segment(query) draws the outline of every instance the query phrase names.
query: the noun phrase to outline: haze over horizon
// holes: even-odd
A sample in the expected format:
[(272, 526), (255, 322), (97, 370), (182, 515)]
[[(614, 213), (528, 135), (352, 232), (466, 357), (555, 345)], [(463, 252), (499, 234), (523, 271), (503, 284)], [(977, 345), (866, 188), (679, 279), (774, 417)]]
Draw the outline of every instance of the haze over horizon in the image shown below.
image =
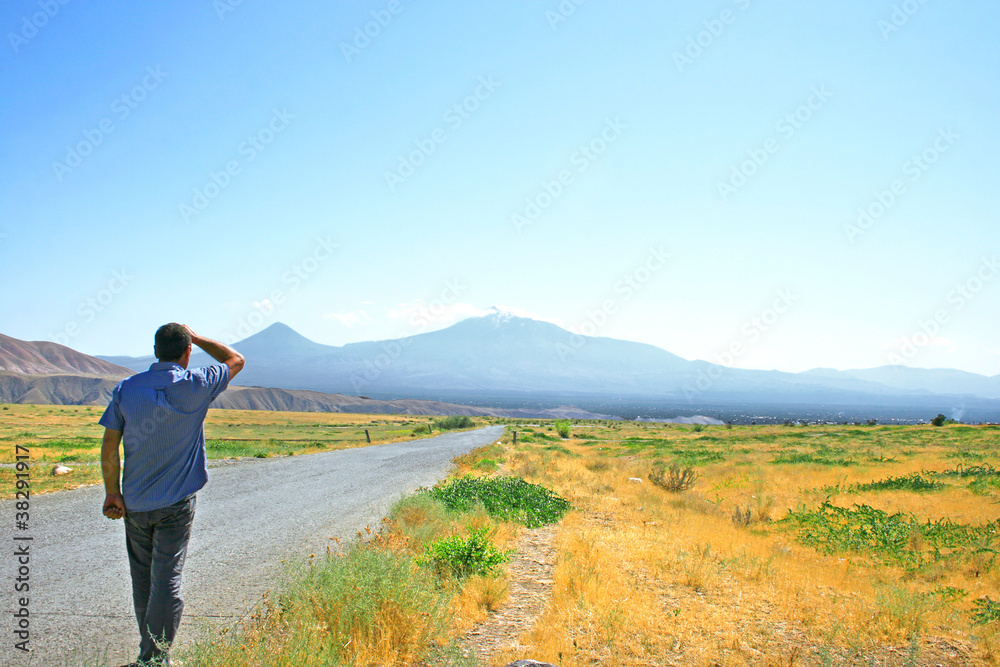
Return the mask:
[(652, 344), (679, 356), (750, 369), (872, 368), (892, 363), (1000, 375), (1000, 226), (996, 225), (1000, 102), (999, 6), (983, 1), (956, 5), (889, 0), (816, 6), (731, 0), (705, 5), (520, 0), (495, 6), (379, 0), (338, 7), (308, 0), (272, 5), (221, 0), (191, 5), (31, 2), (0, 5), (6, 97), (0, 118), (9, 130), (0, 149), (0, 189), (7, 213), (0, 222), (0, 333), (24, 340), (53, 340), (88, 354), (145, 356), (158, 324), (181, 320), (209, 337), (234, 341), (281, 321), (314, 342), (332, 345), (397, 338), (438, 329), (497, 306), (582, 333)]

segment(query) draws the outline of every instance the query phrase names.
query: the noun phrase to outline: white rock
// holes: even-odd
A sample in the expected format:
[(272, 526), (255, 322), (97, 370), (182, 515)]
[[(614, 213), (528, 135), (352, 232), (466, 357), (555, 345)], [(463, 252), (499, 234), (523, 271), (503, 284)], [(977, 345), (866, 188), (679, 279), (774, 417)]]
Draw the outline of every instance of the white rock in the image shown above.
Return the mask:
[(629, 478), (630, 483), (631, 482), (638, 483), (643, 483), (643, 481), (641, 478), (631, 477), (633, 478)]
[(52, 471), (52, 475), (64, 475), (70, 473), (73, 469), (58, 464), (53, 467)]

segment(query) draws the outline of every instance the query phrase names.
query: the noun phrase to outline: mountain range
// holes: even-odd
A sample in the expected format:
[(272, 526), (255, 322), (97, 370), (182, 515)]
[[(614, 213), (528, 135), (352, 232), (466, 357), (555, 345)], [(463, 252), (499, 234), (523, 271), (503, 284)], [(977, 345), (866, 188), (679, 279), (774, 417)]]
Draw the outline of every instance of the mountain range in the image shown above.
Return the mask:
[[(730, 368), (699, 360), (687, 360), (655, 346), (610, 338), (581, 336), (553, 324), (495, 310), (486, 316), (469, 318), (444, 329), (398, 339), (327, 346), (310, 340), (278, 322), (234, 345), (249, 361), (238, 379), (241, 384), (391, 398), (398, 397), (476, 401), (538, 399), (656, 401), (691, 405), (752, 403), (760, 405), (812, 404), (950, 409), (959, 404), (1000, 413), (1000, 376), (986, 376), (950, 369), (925, 369), (897, 366), (845, 371), (819, 369), (798, 373)], [(103, 356), (104, 361), (142, 371), (155, 359), (148, 357)], [(195, 354), (191, 364), (212, 363), (204, 354)]]
[[(72, 405), (107, 405), (116, 384), (139, 369), (132, 369), (84, 354), (62, 345), (44, 341), (28, 342), (0, 334), (0, 403)], [(511, 417), (516, 418), (594, 419), (607, 417), (571, 406), (544, 408), (501, 409), (416, 399), (378, 400), (363, 396), (351, 396), (304, 390), (241, 386), (234, 384), (213, 403), (214, 408), (230, 409), (371, 414), (454, 415)]]
[[(398, 339), (333, 346), (313, 342), (279, 322), (233, 345), (248, 359), (245, 368), (215, 407), (425, 414), (489, 414), (517, 416), (596, 417), (594, 405), (666, 405), (721, 414), (723, 407), (752, 405), (776, 413), (779, 406), (823, 407), (836, 413), (840, 407), (878, 408), (920, 416), (968, 410), (981, 420), (1000, 421), (1000, 376), (986, 376), (950, 369), (925, 369), (897, 366), (855, 370), (816, 369), (800, 373), (736, 369), (699, 360), (687, 360), (655, 346), (610, 338), (581, 336), (553, 324), (495, 310), (488, 315), (466, 319), (444, 329)], [(104, 403), (118, 380), (155, 362), (154, 357), (88, 356), (56, 343), (21, 341), (0, 334), (0, 402)], [(213, 360), (200, 351), (192, 357), (191, 366), (211, 364)]]

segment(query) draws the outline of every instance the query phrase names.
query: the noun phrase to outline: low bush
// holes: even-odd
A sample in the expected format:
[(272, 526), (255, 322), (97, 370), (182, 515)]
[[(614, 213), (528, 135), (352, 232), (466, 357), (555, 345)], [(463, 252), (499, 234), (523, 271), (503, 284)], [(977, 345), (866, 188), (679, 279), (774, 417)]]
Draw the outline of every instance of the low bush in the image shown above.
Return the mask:
[(500, 551), (492, 543), (486, 527), (472, 530), (467, 538), (457, 535), (446, 538), (427, 545), (424, 561), (430, 564), (439, 576), (463, 579), (472, 575), (489, 576), (496, 574), (499, 567), (509, 560), (509, 552)]
[(694, 483), (698, 477), (698, 473), (691, 467), (682, 469), (677, 463), (673, 464), (668, 467), (664, 464), (655, 464), (647, 476), (653, 484), (669, 492), (675, 493), (688, 490)]
[(475, 426), (475, 422), (469, 416), (461, 415), (452, 415), (440, 420), (435, 420), (434, 425), (440, 430), (450, 430), (466, 428), (471, 428)]

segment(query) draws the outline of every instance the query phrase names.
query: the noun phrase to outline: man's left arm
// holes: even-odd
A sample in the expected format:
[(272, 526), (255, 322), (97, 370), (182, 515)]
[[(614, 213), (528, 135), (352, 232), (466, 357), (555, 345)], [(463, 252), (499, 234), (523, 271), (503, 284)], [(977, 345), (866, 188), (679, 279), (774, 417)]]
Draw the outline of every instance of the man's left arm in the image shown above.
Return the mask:
[(103, 514), (111, 519), (119, 519), (123, 517), (126, 509), (121, 491), (120, 483), (121, 463), (119, 451), (119, 446), (122, 440), (123, 431), (106, 428), (103, 438), (101, 450), (102, 471), (106, 492), (106, 497), (103, 507)]

